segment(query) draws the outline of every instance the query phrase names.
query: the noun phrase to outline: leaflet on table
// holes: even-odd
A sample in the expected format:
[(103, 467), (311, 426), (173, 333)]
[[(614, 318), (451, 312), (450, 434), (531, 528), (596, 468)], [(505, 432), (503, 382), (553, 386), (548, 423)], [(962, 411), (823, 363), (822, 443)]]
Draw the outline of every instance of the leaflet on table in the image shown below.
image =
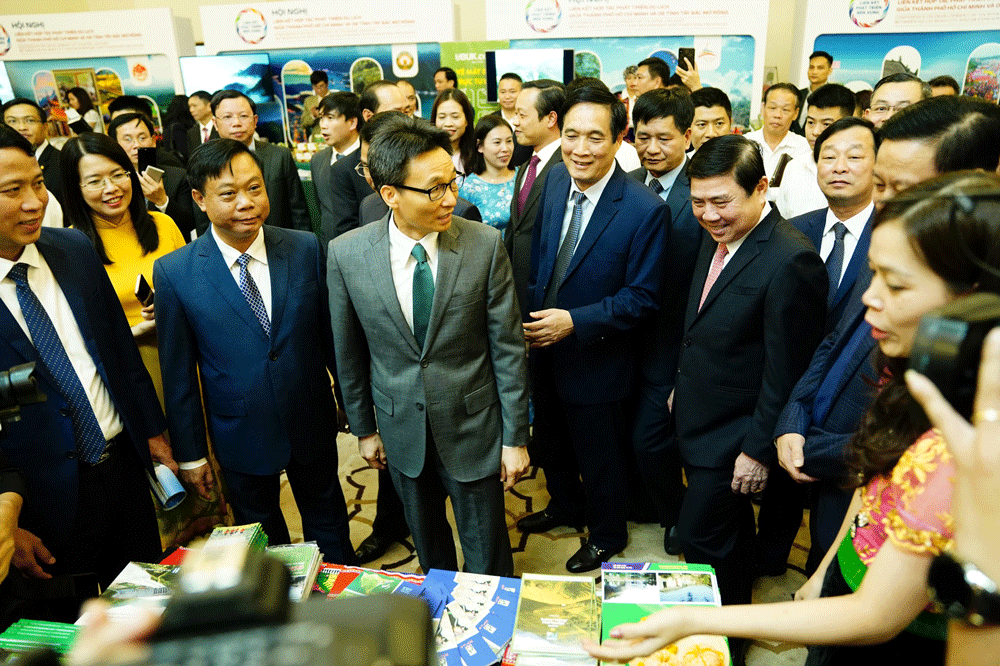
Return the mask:
[(134, 618), (141, 608), (150, 608), (159, 612), (164, 610), (179, 577), (181, 568), (177, 565), (168, 565), (134, 562), (130, 562), (99, 597), (110, 604), (108, 615), (113, 619), (126, 621)]
[(594, 579), (587, 577), (553, 576), (534, 574), (523, 574), (521, 593), (516, 616), (516, 626), (511, 645), (518, 656), (518, 664), (548, 662), (550, 658), (559, 658), (564, 663), (569, 659), (591, 664), (597, 663), (582, 649), (581, 643), (585, 638), (595, 639), (599, 634), (599, 625), (594, 588)]
[(312, 592), (322, 555), (315, 541), (303, 543), (277, 545), (266, 548), (266, 553), (282, 561), (290, 571), (291, 577), (291, 585), (289, 591), (289, 598), (296, 602), (305, 600)]
[(334, 598), (342, 594), (349, 596), (365, 596), (371, 594), (393, 593), (414, 596), (414, 588), (418, 590), (425, 576), (392, 571), (366, 569), (361, 567), (324, 563), (318, 571), (313, 591)]

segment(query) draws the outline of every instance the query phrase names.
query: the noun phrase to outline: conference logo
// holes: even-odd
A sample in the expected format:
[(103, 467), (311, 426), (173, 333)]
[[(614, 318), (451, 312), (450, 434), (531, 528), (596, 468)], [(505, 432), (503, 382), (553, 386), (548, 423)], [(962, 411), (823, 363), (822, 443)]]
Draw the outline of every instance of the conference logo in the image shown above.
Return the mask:
[(888, 12), (890, 4), (890, 0), (851, 0), (849, 7), (849, 15), (851, 19), (858, 27), (865, 28), (872, 28), (879, 24), (886, 16)]
[(12, 43), (10, 36), (2, 25), (0, 25), (0, 56), (6, 55), (10, 51)]
[(267, 23), (263, 14), (255, 9), (248, 8), (239, 12), (236, 18), (235, 23), (237, 35), (245, 42), (252, 45), (261, 43), (267, 35)]
[(559, 25), (562, 17), (562, 10), (558, 0), (530, 0), (526, 6), (525, 11), (525, 19), (528, 26), (536, 32), (543, 33), (548, 33)]

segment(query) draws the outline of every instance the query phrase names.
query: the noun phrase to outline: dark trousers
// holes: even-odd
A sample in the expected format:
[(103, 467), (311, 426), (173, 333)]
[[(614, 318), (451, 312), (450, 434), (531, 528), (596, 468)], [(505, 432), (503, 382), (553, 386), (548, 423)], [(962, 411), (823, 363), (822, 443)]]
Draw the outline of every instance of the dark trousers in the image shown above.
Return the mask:
[(657, 518), (663, 527), (672, 527), (676, 525), (684, 496), (684, 490), (680, 452), (673, 432), (672, 417), (667, 402), (672, 387), (644, 382), (639, 391), (632, 443), (638, 470), (646, 488)]
[(840, 480), (824, 480), (814, 483), (809, 494), (811, 548), (807, 559), (806, 574), (812, 575), (827, 552), (834, 544), (853, 497), (854, 491), (842, 489)]
[(775, 464), (770, 470), (765, 488), (763, 492), (758, 518), (757, 544), (762, 570), (769, 571), (785, 566), (803, 517), (803, 512), (806, 505), (809, 485), (796, 483), (780, 465)]
[(513, 561), (505, 515), (503, 491), (498, 468), (496, 473), (472, 482), (462, 482), (453, 478), (444, 467), (435, 442), (428, 427), (424, 468), (416, 478), (410, 478), (389, 463), (389, 471), (402, 503), (421, 567), (425, 573), (432, 568), (456, 571), (458, 567), (453, 532), (445, 514), (446, 499), (451, 499), (464, 559), (464, 570), (473, 573), (508, 577), (513, 576)]
[(386, 538), (404, 537), (409, 531), (406, 521), (402, 502), (395, 488), (389, 470), (378, 470), (378, 483), (376, 501), (376, 514), (372, 524), (372, 534), (376, 534)]
[[(303, 532), (305, 541), (316, 541), (327, 563), (353, 564), (355, 560), (350, 540), (345, 501), (337, 472), (337, 455), (333, 455), (320, 457), (306, 464), (299, 463), (293, 458), (285, 468), (296, 504), (302, 517)], [(290, 543), (290, 537), (280, 506), (280, 475), (249, 475), (222, 468), (227, 494), (237, 525), (260, 522), (272, 545)]]
[[(618, 551), (625, 547), (628, 537), (625, 495), (626, 471), (624, 456), (629, 428), (626, 423), (621, 402), (583, 405), (567, 404), (560, 399), (551, 381), (539, 373), (535, 378), (535, 436), (539, 446), (546, 446), (548, 462), (545, 468), (547, 489), (551, 498), (547, 511), (571, 524), (586, 522), (589, 530), (589, 542), (597, 548)], [(551, 379), (554, 368), (546, 374)]]
[(716, 572), (723, 604), (747, 604), (751, 602), (751, 586), (755, 568), (754, 548), (755, 524), (750, 496), (732, 492), (733, 467), (715, 468), (704, 468), (685, 465), (688, 483), (677, 526), (686, 562), (712, 565)]

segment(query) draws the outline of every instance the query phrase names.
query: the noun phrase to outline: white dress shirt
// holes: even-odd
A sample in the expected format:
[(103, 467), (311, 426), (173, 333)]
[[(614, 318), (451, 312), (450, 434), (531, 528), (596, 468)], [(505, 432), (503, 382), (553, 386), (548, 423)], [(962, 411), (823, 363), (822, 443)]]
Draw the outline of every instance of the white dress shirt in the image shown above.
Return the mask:
[(15, 261), (0, 258), (0, 298), (28, 338), (34, 344), (16, 294), (16, 283), (7, 275), (16, 263), (28, 264), (27, 276), (29, 285), (49, 317), (72, 365), (82, 385), (106, 440), (110, 440), (122, 432), (123, 424), (115, 409), (109, 392), (103, 381), (87, 348), (75, 316), (66, 297), (46, 262), (34, 244), (26, 245), (20, 258)]
[[(247, 271), (255, 282), (270, 321), (272, 310), (272, 294), (263, 229), (258, 231), (257, 236), (246, 252), (252, 258), (247, 264)], [(211, 231), (222, 255), (224, 261), (239, 288), (240, 282), (240, 267), (237, 261), (242, 253), (224, 242), (218, 235), (212, 224)]]
[(824, 232), (821, 241), (820, 254), (825, 262), (832, 251), (835, 241), (835, 235), (833, 228), (838, 222), (842, 222), (847, 229), (844, 239), (844, 257), (841, 268), (841, 273), (838, 279), (837, 285), (830, 285), (831, 292), (835, 292), (843, 278), (854, 253), (861, 235), (874, 208), (874, 204), (870, 203), (863, 210), (847, 220), (840, 220), (831, 210), (827, 210)]
[(623, 140), (616, 154), (616, 160), (623, 170), (627, 172), (633, 171), (641, 167), (641, 163), (636, 150), (633, 145)]
[[(541, 171), (555, 152), (561, 148), (561, 142), (558, 138), (541, 148), (534, 151), (533, 154), (538, 156), (540, 160), (536, 168), (536, 180)], [(528, 184), (526, 178), (522, 180), (522, 188)], [(524, 164), (525, 174), (527, 174), (528, 162)]]
[(790, 219), (812, 211), (827, 207), (828, 203), (818, 184), (818, 177), (816, 164), (810, 155), (808, 159), (794, 158), (787, 166), (783, 177), (782, 186), (777, 189), (777, 194), (774, 201), (784, 218)]
[[(750, 132), (744, 136), (749, 139), (754, 141), (761, 146), (766, 175), (770, 180), (774, 175), (774, 171), (782, 154), (788, 154), (793, 158), (812, 159), (812, 151), (805, 137), (789, 131), (773, 151), (765, 139), (763, 129)], [(775, 201), (780, 188), (769, 188), (767, 196), (768, 201)]]
[(338, 158), (338, 151), (333, 147), (331, 147), (331, 166), (344, 157), (348, 156), (360, 147), (360, 140), (358, 137), (346, 150), (339, 154), (342, 157)]
[(413, 331), (413, 277), (417, 262), (411, 253), (415, 244), (420, 243), (426, 252), (428, 265), (432, 278), (435, 282), (438, 262), (438, 232), (432, 232), (416, 241), (402, 233), (394, 223), (394, 214), (390, 213), (388, 223), (390, 268), (399, 304), (407, 324)]
[(211, 138), (211, 134), (214, 126), (214, 122), (211, 118), (206, 124), (199, 124), (199, 139), (201, 143), (206, 143), (206, 134), (205, 130), (207, 129), (207, 137), (209, 141)]
[[(577, 246), (583, 237), (596, 206), (606, 186), (614, 172), (613, 167), (597, 182), (589, 187), (583, 192), (584, 198), (581, 204), (582, 208), (582, 217), (577, 242)], [(560, 247), (568, 232), (572, 217), (574, 208), (573, 198), (576, 193), (581, 191), (577, 186), (575, 181), (571, 179), (571, 184), (560, 235)]]
[(772, 208), (769, 203), (766, 203), (762, 211), (758, 220), (750, 230), (740, 238), (727, 244), (727, 253), (723, 259), (723, 267), (725, 267), (742, 245), (744, 241), (761, 221), (771, 212)]
[(653, 180), (658, 180), (662, 188), (658, 196), (665, 201), (669, 196), (671, 190), (677, 178), (686, 165), (687, 159), (685, 158), (677, 167), (657, 177), (647, 171), (645, 183), (648, 187)]

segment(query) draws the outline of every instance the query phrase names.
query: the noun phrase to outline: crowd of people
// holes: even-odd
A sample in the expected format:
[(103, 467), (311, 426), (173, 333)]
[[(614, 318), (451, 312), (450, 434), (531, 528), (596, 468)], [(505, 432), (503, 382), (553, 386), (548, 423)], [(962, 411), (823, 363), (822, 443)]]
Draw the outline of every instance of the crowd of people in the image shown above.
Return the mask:
[[(973, 428), (954, 415), (926, 379), (906, 372), (921, 316), (972, 294), (1000, 294), (1000, 107), (905, 73), (886, 76), (865, 96), (828, 81), (833, 57), (820, 51), (810, 57), (808, 89), (780, 82), (763, 93), (760, 129), (739, 135), (725, 91), (703, 86), (693, 62), (674, 72), (656, 57), (626, 69), (620, 96), (597, 79), (523, 81), (513, 72), (500, 76), (498, 111), (478, 119), (453, 70), (440, 68), (429, 122), (418, 117), (412, 84), (377, 80), (358, 93), (330, 91), (321, 71), (303, 116), (325, 145), (310, 161), (319, 214), (314, 227), (291, 153), (256, 137), (256, 104), (232, 89), (190, 95), (186, 154), (158, 146), (148, 103), (125, 95), (114, 102), (107, 131), (80, 131), (58, 151), (47, 141), (45, 112), (22, 97), (3, 104), (0, 147), (0, 316), (3, 368), (33, 361), (46, 402), (23, 406), (0, 448), (23, 482), (0, 485), (0, 563), (27, 582), (92, 573), (105, 587), (129, 560), (157, 561), (161, 546), (144, 472), (165, 464), (192, 492), (210, 498), (221, 480), (236, 523), (261, 522), (272, 544), (290, 541), (279, 503), (279, 476), (286, 472), (308, 539), (318, 542), (326, 562), (365, 564), (411, 535), (422, 570), (459, 568), (445, 501), (450, 498), (466, 571), (514, 576), (503, 497), (532, 464), (544, 470), (549, 505), (516, 521), (529, 534), (572, 525), (588, 535), (565, 565), (572, 574), (592, 571), (625, 549), (633, 517), (662, 525), (664, 552), (715, 567), (724, 607), (663, 611), (588, 650), (605, 660), (644, 656), (689, 633), (727, 634), (738, 664), (750, 637), (809, 644), (809, 664), (855, 663), (882, 656), (943, 663), (947, 621), (926, 594), (931, 563), (955, 551), (958, 534), (974, 545), (983, 521), (954, 486), (972, 479), (973, 452), (995, 449), (996, 389), (985, 376)], [(380, 473), (372, 534), (354, 548), (338, 471), (337, 432), (350, 430), (364, 459)], [(810, 509), (809, 579), (791, 602), (748, 608), (755, 578), (783, 574), (805, 508)], [(994, 577), (990, 545), (958, 550)], [(139, 302), (139, 277), (155, 289), (155, 302)]]

